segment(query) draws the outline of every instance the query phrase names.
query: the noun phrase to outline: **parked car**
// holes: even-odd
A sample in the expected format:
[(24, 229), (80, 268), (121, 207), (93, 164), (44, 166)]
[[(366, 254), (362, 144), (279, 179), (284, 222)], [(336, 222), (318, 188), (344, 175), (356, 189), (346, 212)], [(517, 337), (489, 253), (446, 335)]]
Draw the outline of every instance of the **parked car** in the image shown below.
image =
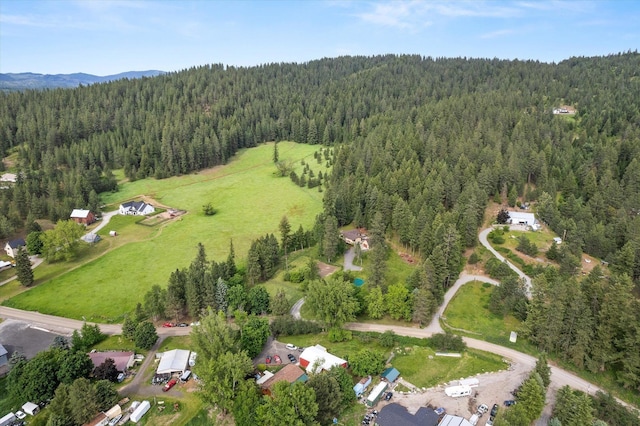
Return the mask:
[(505, 400), (504, 403), (505, 406), (509, 407), (516, 404), (516, 401), (514, 400)]
[(266, 362), (266, 364), (271, 364), (272, 361), (272, 357), (271, 356), (267, 356), (265, 360)]
[(386, 400), (384, 401), (388, 401), (392, 398), (393, 394), (392, 392), (387, 392), (387, 393), (384, 398)]
[(274, 355), (273, 359), (276, 364), (281, 364), (281, 357), (280, 359), (279, 355)]
[(126, 375), (123, 373), (119, 373), (117, 377), (118, 384), (119, 383), (120, 383), (125, 379)]
[(188, 324), (186, 323), (181, 323), (177, 326), (180, 327), (188, 327)]
[(171, 379), (163, 388), (163, 392), (167, 392), (169, 390), (174, 386), (176, 385), (177, 381), (177, 379), (173, 378), (175, 379)]
[(291, 363), (296, 363), (296, 357), (291, 354), (287, 354), (288, 358)]
[(439, 416), (444, 415), (446, 411), (445, 408), (441, 407), (434, 409), (435, 414)]
[(485, 426), (493, 426), (494, 417), (491, 417), (485, 424)]
[(169, 322), (166, 322), (161, 326), (167, 328), (173, 327), (173, 324)]
[(21, 420), (25, 418), (26, 416), (26, 414), (22, 411), (17, 411), (15, 414), (16, 417)]
[(492, 407), (490, 414), (490, 417), (495, 417), (497, 414), (499, 408), (498, 404), (494, 404)]
[(489, 407), (485, 404), (481, 404), (478, 408), (478, 413), (480, 413), (480, 417), (481, 416), (486, 413), (489, 409)]
[(286, 349), (291, 350), (297, 350), (297, 346), (296, 346), (292, 344), (286, 344)]

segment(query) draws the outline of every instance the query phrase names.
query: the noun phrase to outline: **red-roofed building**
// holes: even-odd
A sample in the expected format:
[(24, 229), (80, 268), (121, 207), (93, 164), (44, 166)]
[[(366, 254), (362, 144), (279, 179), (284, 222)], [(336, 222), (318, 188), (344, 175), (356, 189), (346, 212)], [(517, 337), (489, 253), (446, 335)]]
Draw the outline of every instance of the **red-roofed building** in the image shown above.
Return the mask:
[(117, 370), (123, 372), (130, 368), (134, 363), (134, 352), (125, 352), (112, 351), (108, 352), (93, 352), (88, 354), (94, 365), (95, 368), (103, 364), (107, 358), (113, 359)]

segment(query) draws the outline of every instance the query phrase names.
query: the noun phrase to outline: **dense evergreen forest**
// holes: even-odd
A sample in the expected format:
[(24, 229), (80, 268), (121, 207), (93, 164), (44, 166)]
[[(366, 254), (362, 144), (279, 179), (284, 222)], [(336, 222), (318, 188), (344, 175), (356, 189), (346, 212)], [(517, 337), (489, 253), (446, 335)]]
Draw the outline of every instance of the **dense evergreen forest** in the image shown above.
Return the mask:
[[(325, 209), (320, 221), (340, 226), (351, 223), (369, 228), (379, 241), (391, 235), (425, 262), (406, 283), (412, 298), (413, 320), (430, 313), (463, 267), (463, 249), (475, 246), (486, 205), (490, 199), (535, 201), (539, 217), (565, 239), (559, 254), (560, 270), (540, 270), (526, 322), (532, 342), (593, 371), (619, 371), (618, 380), (628, 387), (640, 390), (640, 302), (632, 295), (640, 280), (640, 54), (630, 52), (605, 57), (573, 58), (557, 64), (465, 58), (440, 59), (409, 56), (344, 57), (299, 64), (272, 64), (247, 68), (204, 66), (151, 78), (119, 81), (80, 88), (0, 94), (0, 149), (8, 156), (4, 164), (20, 171), (16, 186), (0, 190), (0, 233), (6, 238), (28, 218), (66, 219), (72, 208), (89, 207), (97, 211), (100, 191), (118, 190), (112, 170), (123, 169), (128, 179), (163, 178), (225, 163), (237, 150), (267, 141), (289, 140), (335, 147), (332, 172), (325, 180)], [(576, 276), (582, 251), (609, 262), (609, 269), (582, 281)], [(563, 104), (576, 108), (576, 115), (557, 116), (551, 110)], [(377, 270), (371, 283), (385, 291), (394, 283), (385, 283)]]

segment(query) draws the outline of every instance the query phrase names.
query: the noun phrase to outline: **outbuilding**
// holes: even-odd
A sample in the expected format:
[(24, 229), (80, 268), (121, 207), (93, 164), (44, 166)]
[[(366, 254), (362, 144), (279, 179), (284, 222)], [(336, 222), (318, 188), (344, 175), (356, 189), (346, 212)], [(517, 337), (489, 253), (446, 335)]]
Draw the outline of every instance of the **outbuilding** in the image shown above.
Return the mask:
[(33, 416), (39, 412), (40, 408), (37, 404), (31, 402), (27, 402), (21, 407), (24, 412), (32, 416)]
[(384, 392), (387, 389), (388, 385), (386, 382), (380, 382), (370, 393), (366, 400), (366, 405), (369, 407), (373, 407), (378, 403)]
[(385, 380), (389, 383), (392, 383), (399, 377), (400, 373), (396, 368), (391, 367), (387, 369), (381, 374), (381, 378)]
[(136, 423), (147, 413), (150, 408), (150, 403), (147, 399), (137, 406), (135, 410), (133, 412), (130, 417), (130, 421), (134, 423)]
[(78, 209), (73, 209), (72, 214), (71, 212), (70, 218), (76, 222), (76, 223), (81, 224), (88, 225), (93, 223), (97, 220), (95, 216), (90, 210)]
[(306, 348), (300, 355), (300, 366), (306, 369), (307, 373), (318, 373), (324, 370), (329, 370), (335, 366), (347, 367), (347, 361), (334, 355), (329, 353), (322, 345), (314, 345)]
[(175, 349), (170, 351), (164, 352), (160, 360), (157, 370), (157, 374), (175, 374), (173, 373), (182, 374), (187, 368), (189, 359), (190, 351), (186, 350)]

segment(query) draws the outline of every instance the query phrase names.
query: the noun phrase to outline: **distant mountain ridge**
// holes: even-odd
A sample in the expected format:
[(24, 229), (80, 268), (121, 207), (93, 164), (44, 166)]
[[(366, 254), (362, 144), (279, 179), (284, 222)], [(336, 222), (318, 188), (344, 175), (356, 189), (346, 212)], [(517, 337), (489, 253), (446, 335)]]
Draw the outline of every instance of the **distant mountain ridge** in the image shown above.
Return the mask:
[(112, 75), (104, 76), (98, 76), (84, 73), (62, 74), (57, 74), (53, 75), (49, 74), (28, 73), (12, 73), (0, 74), (0, 90), (10, 91), (32, 89), (59, 88), (72, 88), (77, 87), (82, 84), (87, 85), (117, 80), (126, 78), (131, 79), (146, 77), (154, 77), (165, 73), (164, 71), (154, 70), (148, 70), (146, 71), (130, 71)]

